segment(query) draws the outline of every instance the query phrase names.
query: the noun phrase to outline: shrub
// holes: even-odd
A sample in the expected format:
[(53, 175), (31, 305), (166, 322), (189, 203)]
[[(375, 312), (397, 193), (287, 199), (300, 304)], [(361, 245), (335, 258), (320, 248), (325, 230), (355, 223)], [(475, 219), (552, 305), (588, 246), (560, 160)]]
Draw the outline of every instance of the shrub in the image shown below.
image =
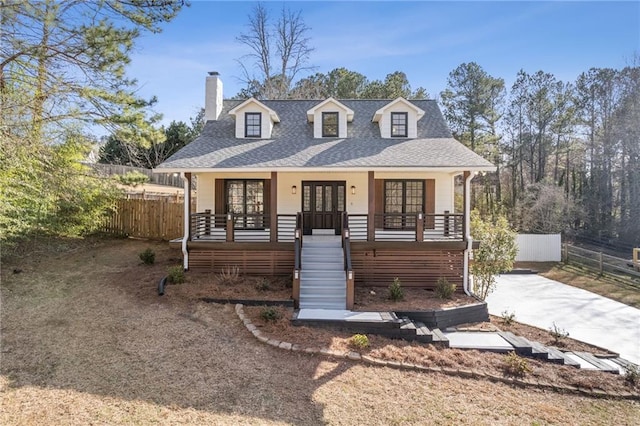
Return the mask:
[(276, 307), (264, 307), (262, 310), (260, 315), (263, 320), (270, 322), (276, 321), (281, 318), (281, 314), (280, 313)]
[(149, 182), (149, 177), (146, 175), (138, 171), (132, 171), (122, 175), (115, 176), (116, 178), (121, 184), (134, 187), (134, 188), (142, 184)]
[(221, 283), (226, 284), (232, 284), (236, 283), (239, 279), (240, 275), (239, 271), (239, 267), (236, 265), (225, 265), (222, 269), (218, 277)]
[(268, 291), (270, 288), (270, 283), (268, 279), (267, 278), (263, 278), (256, 284), (255, 288), (259, 291)]
[(140, 253), (139, 252), (139, 257), (144, 264), (147, 265), (151, 265), (155, 263), (155, 252), (150, 248), (148, 248)]
[(390, 284), (389, 291), (389, 297), (392, 301), (396, 302), (404, 299), (404, 295), (403, 291), (401, 287), (401, 283), (400, 279), (396, 277), (391, 285)]
[(561, 343), (561, 341), (569, 336), (569, 333), (565, 330), (559, 327), (553, 321), (553, 326), (549, 328), (549, 332), (554, 341), (554, 344), (558, 345), (557, 344)]
[(184, 283), (185, 279), (185, 277), (184, 268), (180, 265), (175, 265), (177, 266), (170, 267), (168, 270), (167, 281), (174, 284), (179, 284)]
[(624, 377), (625, 381), (629, 386), (633, 387), (640, 386), (640, 367), (633, 365), (629, 365), (631, 366), (625, 367), (625, 373)]
[(350, 338), (349, 342), (350, 346), (351, 346), (358, 349), (363, 349), (369, 347), (370, 343), (368, 338), (366, 335), (362, 334), (355, 334)]
[(515, 313), (506, 310), (501, 313), (502, 321), (505, 325), (510, 325), (514, 323), (515, 319)]
[(447, 278), (440, 277), (437, 282), (435, 289), (436, 295), (441, 299), (450, 299), (455, 291), (456, 289), (456, 285), (448, 282)]
[(514, 352), (510, 352), (505, 358), (505, 364), (504, 369), (507, 374), (518, 377), (523, 377), (532, 371), (529, 365), (527, 360), (519, 356)]

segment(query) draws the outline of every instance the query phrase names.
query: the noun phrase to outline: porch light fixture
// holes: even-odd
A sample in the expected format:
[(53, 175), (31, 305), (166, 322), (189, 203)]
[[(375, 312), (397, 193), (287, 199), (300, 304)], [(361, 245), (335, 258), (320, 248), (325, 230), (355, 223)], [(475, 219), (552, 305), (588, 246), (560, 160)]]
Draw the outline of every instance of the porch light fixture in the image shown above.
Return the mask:
[(291, 188), (291, 192), (292, 194), (296, 194), (297, 192), (297, 188), (294, 184)]
[(356, 187), (352, 185), (350, 189), (351, 189), (351, 194), (354, 195), (356, 194)]

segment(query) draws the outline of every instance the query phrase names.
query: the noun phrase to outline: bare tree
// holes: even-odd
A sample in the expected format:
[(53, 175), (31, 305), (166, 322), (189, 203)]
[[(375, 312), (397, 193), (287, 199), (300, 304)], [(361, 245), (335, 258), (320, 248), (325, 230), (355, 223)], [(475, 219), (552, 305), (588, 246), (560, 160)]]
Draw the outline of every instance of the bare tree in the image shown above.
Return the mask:
[(300, 11), (293, 12), (283, 5), (278, 21), (273, 24), (266, 7), (262, 4), (258, 3), (253, 9), (248, 18), (247, 31), (235, 39), (249, 48), (251, 52), (237, 60), (244, 74), (241, 78), (246, 85), (243, 94), (264, 99), (282, 99), (288, 97), (293, 81), (302, 71), (312, 69), (308, 62), (313, 49), (310, 45), (310, 39), (308, 35), (310, 28), (305, 24)]

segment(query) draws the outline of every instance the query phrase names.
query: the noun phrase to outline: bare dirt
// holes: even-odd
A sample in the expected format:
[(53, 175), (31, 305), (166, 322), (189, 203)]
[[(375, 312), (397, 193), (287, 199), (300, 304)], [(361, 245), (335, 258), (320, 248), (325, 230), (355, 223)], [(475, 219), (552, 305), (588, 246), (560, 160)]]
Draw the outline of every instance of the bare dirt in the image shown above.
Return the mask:
[[(370, 366), (347, 361), (283, 351), (259, 343), (238, 320), (231, 306), (205, 303), (185, 293), (192, 284), (170, 285), (164, 297), (157, 296), (156, 285), (168, 267), (179, 263), (179, 252), (168, 249), (168, 244), (129, 240), (39, 240), (21, 247), (14, 256), (2, 260), (0, 291), (0, 424), (14, 425), (73, 424), (347, 424), (471, 424), (475, 425), (530, 424), (632, 425), (640, 418), (640, 405), (636, 402), (611, 399), (597, 399), (515, 387), (484, 381)], [(143, 266), (136, 255), (149, 246), (156, 251), (157, 265)], [(388, 343), (371, 350), (396, 352), (398, 346)], [(483, 354), (465, 356), (483, 363)]]

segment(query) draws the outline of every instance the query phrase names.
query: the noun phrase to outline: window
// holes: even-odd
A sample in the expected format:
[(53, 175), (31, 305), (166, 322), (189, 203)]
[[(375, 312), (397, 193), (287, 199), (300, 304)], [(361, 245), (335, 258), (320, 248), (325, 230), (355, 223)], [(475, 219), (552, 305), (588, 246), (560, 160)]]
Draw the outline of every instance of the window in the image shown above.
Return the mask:
[(418, 213), (424, 212), (424, 203), (425, 197), (424, 184), (424, 180), (385, 180), (384, 189), (384, 207), (385, 217), (384, 228), (409, 229), (415, 229), (416, 223), (416, 217)]
[(261, 137), (261, 113), (256, 113), (246, 112), (245, 115), (245, 137)]
[(264, 218), (262, 215), (264, 212), (264, 180), (226, 180), (227, 213), (233, 213), (238, 215), (235, 219), (235, 228), (264, 228)]
[(338, 112), (322, 112), (322, 137), (338, 137)]
[(407, 137), (407, 118), (408, 114), (405, 112), (391, 112), (391, 137)]

